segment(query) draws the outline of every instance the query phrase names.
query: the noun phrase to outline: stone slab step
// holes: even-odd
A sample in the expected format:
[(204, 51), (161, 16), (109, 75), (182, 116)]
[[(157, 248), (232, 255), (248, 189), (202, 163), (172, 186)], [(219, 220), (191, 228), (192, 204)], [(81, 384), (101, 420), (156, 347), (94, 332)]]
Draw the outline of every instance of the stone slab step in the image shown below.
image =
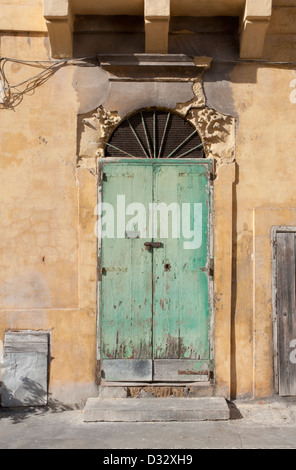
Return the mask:
[(218, 397), (182, 398), (175, 398), (160, 398), (154, 399), (150, 398), (140, 399), (133, 398), (115, 399), (89, 398), (86, 403), (84, 410), (84, 422), (149, 422), (190, 421), (225, 420), (229, 419), (230, 415), (229, 409), (225, 399)]

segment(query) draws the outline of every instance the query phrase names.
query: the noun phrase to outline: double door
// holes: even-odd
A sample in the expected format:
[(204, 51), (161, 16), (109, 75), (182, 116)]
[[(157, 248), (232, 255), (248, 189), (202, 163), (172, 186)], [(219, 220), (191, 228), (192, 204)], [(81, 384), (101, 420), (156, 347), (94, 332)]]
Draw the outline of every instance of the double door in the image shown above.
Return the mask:
[(213, 367), (211, 345), (212, 324), (211, 309), (211, 285), (213, 277), (211, 253), (211, 182), (212, 162), (203, 160), (178, 162), (138, 160), (125, 162), (106, 162), (100, 166), (100, 211), (99, 221), (100, 253), (99, 270), (100, 274), (99, 295), (101, 378), (106, 381), (142, 382), (177, 382), (208, 381)]

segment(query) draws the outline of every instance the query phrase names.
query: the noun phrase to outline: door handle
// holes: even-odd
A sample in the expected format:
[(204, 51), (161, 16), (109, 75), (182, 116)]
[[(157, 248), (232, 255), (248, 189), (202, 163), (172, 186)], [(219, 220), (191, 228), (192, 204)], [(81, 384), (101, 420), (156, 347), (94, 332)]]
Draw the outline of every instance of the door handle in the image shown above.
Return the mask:
[(146, 250), (148, 250), (152, 248), (159, 248), (163, 247), (163, 244), (160, 242), (145, 242), (144, 245)]

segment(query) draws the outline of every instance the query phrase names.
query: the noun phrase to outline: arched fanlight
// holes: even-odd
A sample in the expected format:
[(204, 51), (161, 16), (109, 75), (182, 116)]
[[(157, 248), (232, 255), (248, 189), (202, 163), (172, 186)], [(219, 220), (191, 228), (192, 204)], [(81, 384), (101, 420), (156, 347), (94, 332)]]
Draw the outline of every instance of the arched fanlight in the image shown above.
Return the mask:
[(197, 131), (192, 125), (177, 114), (167, 111), (155, 109), (138, 112), (123, 121), (115, 130), (106, 145), (106, 157), (153, 158), (204, 158), (204, 151), (201, 139)]

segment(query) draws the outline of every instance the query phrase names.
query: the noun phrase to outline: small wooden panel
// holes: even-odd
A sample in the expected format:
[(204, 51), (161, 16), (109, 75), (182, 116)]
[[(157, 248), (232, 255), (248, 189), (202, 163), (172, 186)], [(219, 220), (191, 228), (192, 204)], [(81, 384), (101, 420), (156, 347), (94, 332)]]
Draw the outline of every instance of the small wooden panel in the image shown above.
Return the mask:
[(209, 378), (209, 365), (208, 361), (202, 361), (171, 359), (159, 359), (154, 361), (154, 366), (153, 377), (154, 381), (179, 382), (208, 382)]
[(5, 334), (4, 343), (4, 347), (5, 353), (16, 353), (20, 352), (27, 353), (32, 352), (48, 354), (49, 341), (49, 337), (48, 333), (33, 332), (21, 331), (6, 331)]
[(8, 343), (5, 347), (5, 352), (8, 353), (42, 353), (47, 354), (48, 352), (48, 344), (46, 343), (37, 343), (23, 342), (19, 342), (14, 344)]
[(110, 381), (152, 381), (152, 360), (146, 359), (147, 360), (124, 359), (104, 359), (102, 362), (102, 379)]
[(7, 344), (9, 342), (13, 342), (13, 343), (21, 341), (33, 342), (38, 343), (44, 342), (48, 342), (48, 334), (47, 332), (20, 330), (11, 330), (5, 332), (4, 344)]
[(4, 349), (1, 364), (1, 394), (2, 406), (6, 407), (35, 406), (46, 405), (47, 401), (48, 387), (49, 338), (49, 333), (47, 332), (20, 330), (5, 331), (4, 344)]
[(277, 304), (278, 343), (279, 377), (279, 394), (282, 396), (291, 396), (296, 395), (296, 365), (291, 360), (291, 353), (293, 349), (291, 345), (296, 338), (296, 314), (295, 291), (295, 280), (296, 282), (295, 271), (296, 266), (295, 259), (295, 233), (278, 233), (276, 241), (277, 245)]

